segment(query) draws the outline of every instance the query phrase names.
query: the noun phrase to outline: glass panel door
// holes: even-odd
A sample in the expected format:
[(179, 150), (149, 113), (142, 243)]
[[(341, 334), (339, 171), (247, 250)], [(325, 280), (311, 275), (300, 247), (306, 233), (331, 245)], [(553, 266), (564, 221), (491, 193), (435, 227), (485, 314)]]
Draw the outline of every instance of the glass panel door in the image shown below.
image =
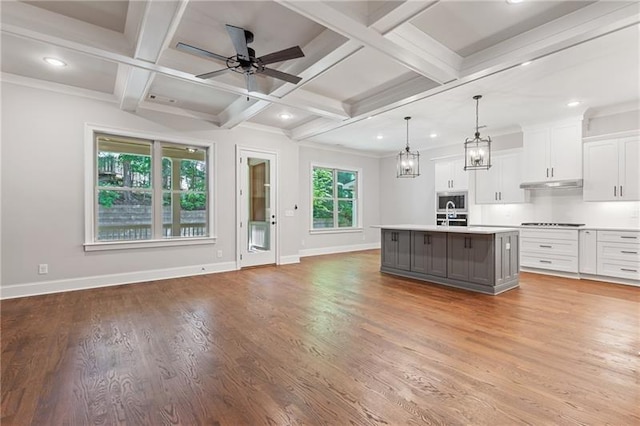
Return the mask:
[(242, 150), (240, 154), (240, 181), (241, 213), (240, 224), (241, 246), (241, 267), (276, 263), (275, 236), (277, 214), (275, 206), (275, 155), (261, 152)]

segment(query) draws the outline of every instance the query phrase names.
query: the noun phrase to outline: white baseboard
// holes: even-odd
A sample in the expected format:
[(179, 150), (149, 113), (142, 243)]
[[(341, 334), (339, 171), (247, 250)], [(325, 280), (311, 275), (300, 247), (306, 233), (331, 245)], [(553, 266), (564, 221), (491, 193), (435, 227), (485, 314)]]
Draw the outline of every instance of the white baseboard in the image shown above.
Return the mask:
[(329, 247), (317, 248), (300, 250), (300, 257), (312, 256), (329, 254), (349, 252), (367, 250), (376, 249), (380, 249), (380, 242), (376, 243), (372, 243), (353, 245), (349, 245)]
[(300, 263), (300, 256), (298, 255), (290, 255), (288, 256), (281, 256), (279, 261), (278, 264), (279, 265), (293, 264)]
[(626, 285), (640, 287), (640, 281), (636, 280), (620, 278), (589, 274), (581, 273), (580, 276), (581, 279), (585, 279), (597, 281)]
[(18, 284), (0, 287), (0, 300), (54, 293), (120, 285), (157, 280), (215, 273), (237, 270), (236, 262), (219, 263), (196, 265), (173, 268), (105, 275), (60, 280)]
[(565, 278), (576, 279), (580, 279), (580, 274), (561, 271), (549, 270), (530, 267), (521, 266), (519, 271), (553, 276), (557, 276)]

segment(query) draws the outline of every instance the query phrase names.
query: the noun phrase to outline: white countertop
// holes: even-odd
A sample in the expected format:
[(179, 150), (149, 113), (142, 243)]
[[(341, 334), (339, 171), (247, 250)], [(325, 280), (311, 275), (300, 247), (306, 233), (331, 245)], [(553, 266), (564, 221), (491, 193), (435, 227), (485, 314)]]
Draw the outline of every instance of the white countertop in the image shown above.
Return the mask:
[(497, 227), (502, 228), (507, 227), (523, 229), (551, 229), (572, 230), (589, 230), (612, 231), (621, 231), (640, 232), (640, 228), (611, 227), (586, 226), (572, 227), (545, 226), (532, 226), (510, 225), (477, 225), (473, 224), (469, 227)]
[(429, 231), (439, 232), (456, 233), (481, 234), (494, 234), (504, 232), (515, 232), (520, 230), (516, 227), (487, 227), (475, 226), (471, 227), (453, 226), (427, 225), (404, 224), (402, 225), (372, 225), (373, 228), (378, 228), (400, 230)]

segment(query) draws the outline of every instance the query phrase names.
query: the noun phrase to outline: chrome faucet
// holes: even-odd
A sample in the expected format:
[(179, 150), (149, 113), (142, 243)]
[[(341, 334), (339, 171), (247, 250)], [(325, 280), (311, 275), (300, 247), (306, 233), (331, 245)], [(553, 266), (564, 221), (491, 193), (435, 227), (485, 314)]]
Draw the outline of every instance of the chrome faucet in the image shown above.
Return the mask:
[(453, 217), (456, 218), (457, 216), (455, 203), (452, 201), (448, 201), (445, 208), (445, 218), (444, 225), (448, 227), (449, 225), (449, 219), (450, 215), (449, 210), (450, 206), (452, 207), (453, 211)]

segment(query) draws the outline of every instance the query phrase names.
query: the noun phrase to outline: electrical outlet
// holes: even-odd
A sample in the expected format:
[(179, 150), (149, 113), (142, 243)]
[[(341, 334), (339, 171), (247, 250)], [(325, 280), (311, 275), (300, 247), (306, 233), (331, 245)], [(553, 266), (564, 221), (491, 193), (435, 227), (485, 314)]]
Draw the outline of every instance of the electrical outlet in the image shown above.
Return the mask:
[(39, 264), (38, 267), (38, 274), (42, 275), (47, 274), (48, 274), (48, 264)]
[(220, 258), (223, 256), (223, 252), (222, 250), (218, 250), (217, 253), (217, 257)]

